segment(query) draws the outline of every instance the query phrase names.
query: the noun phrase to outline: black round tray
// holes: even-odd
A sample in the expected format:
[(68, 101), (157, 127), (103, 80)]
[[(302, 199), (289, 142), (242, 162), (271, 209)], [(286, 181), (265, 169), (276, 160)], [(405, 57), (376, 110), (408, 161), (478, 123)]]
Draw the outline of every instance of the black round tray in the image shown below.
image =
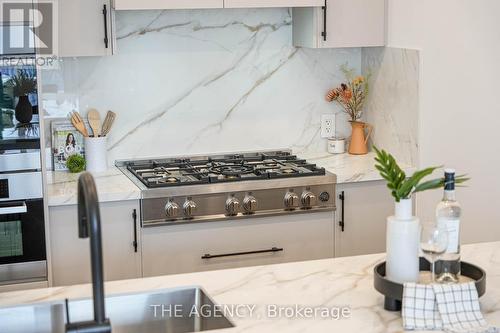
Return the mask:
[[(391, 281), (385, 278), (386, 270), (386, 263), (383, 262), (375, 266), (374, 271), (374, 286), (376, 290), (385, 296), (384, 305), (384, 309), (391, 311), (401, 311), (401, 303), (403, 292), (403, 284)], [(485, 293), (486, 287), (486, 274), (484, 270), (479, 267), (466, 262), (461, 262), (461, 275), (470, 278), (474, 281), (480, 298)], [(421, 257), (420, 260), (420, 271), (430, 271), (430, 263), (425, 258)]]

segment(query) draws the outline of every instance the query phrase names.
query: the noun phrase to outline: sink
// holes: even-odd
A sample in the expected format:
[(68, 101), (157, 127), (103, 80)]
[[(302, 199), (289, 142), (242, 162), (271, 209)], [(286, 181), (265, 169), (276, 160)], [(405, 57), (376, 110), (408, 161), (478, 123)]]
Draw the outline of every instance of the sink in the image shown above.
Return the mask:
[[(113, 333), (123, 332), (130, 333), (146, 332), (151, 333), (163, 332), (174, 333), (197, 332), (234, 327), (232, 323), (218, 311), (214, 315), (215, 304), (209, 296), (199, 287), (171, 289), (153, 293), (132, 294), (106, 297), (105, 301), (106, 311), (106, 316), (110, 319)], [(63, 333), (66, 319), (64, 302), (56, 302), (21, 306), (0, 309), (0, 332), (21, 333), (33, 332), (40, 333)], [(93, 319), (93, 305), (91, 299), (82, 299), (78, 300), (69, 300), (69, 314), (71, 322), (84, 321)], [(202, 311), (205, 315), (197, 316)]]

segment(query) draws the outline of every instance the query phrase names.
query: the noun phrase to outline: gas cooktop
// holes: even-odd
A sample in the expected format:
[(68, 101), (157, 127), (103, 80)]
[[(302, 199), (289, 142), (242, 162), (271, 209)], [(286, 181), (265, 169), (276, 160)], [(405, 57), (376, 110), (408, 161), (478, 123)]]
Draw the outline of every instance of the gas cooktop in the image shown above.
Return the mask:
[(325, 170), (298, 157), (286, 151), (275, 151), (273, 152), (266, 152), (235, 154), (185, 158), (154, 159), (123, 162), (127, 169), (148, 188), (158, 188), (185, 185), (231, 182), (312, 176), (318, 176), (325, 175)]

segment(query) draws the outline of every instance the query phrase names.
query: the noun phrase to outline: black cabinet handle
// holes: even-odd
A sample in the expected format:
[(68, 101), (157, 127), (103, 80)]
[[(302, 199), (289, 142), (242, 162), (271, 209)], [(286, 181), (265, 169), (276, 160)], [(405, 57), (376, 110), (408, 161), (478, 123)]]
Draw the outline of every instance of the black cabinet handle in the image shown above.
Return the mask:
[(137, 232), (137, 213), (136, 209), (134, 209), (132, 214), (133, 222), (133, 228), (134, 240), (132, 244), (134, 248), (134, 252), (138, 252)]
[(341, 228), (341, 231), (344, 232), (345, 228), (345, 216), (344, 212), (345, 200), (345, 193), (346, 192), (342, 191), (339, 196), (339, 198), (341, 201), (341, 218), (338, 223)]
[(240, 252), (223, 254), (212, 255), (210, 254), (206, 254), (201, 257), (203, 259), (208, 259), (224, 257), (235, 256), (248, 255), (253, 254), (266, 253), (271, 252), (269, 253), (285, 251), (283, 250), (285, 249), (281, 248), (273, 247), (273, 248), (265, 250), (260, 250), (244, 252)]
[(327, 41), (327, 0), (325, 0), (325, 4), (326, 5), (322, 6), (323, 16), (323, 31), (321, 32), (321, 36), (322, 36), (324, 41)]
[(103, 6), (103, 11), (102, 11), (104, 19), (104, 34), (105, 32), (104, 40), (105, 48), (109, 48), (108, 32), (107, 14), (108, 14), (107, 10), (107, 6), (105, 3)]

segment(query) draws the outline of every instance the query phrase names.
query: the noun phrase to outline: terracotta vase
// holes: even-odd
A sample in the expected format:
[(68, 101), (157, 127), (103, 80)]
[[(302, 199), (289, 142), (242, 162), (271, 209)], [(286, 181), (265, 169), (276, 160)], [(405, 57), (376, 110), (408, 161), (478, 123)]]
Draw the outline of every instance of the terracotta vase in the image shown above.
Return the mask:
[[(351, 139), (348, 152), (354, 155), (363, 155), (368, 153), (367, 143), (374, 127), (364, 122), (354, 121), (350, 121), (352, 128), (352, 132)], [(365, 134), (365, 130), (369, 130), (367, 134)]]

